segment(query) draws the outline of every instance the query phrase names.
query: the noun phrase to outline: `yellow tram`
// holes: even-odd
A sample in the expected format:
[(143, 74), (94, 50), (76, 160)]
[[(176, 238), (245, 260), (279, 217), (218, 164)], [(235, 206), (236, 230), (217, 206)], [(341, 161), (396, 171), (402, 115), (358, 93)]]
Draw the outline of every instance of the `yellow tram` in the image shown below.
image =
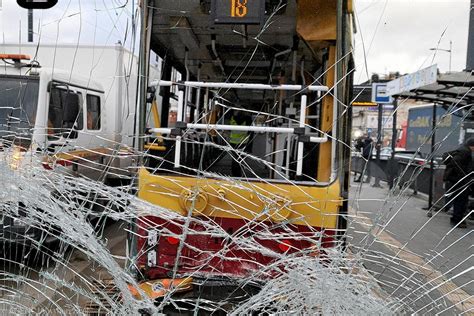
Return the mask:
[[(175, 213), (174, 219), (147, 214), (139, 218), (132, 245), (143, 287), (151, 297), (163, 296), (169, 288), (191, 291), (193, 279), (210, 280), (240, 280), (251, 277), (263, 281), (278, 274), (278, 264), (270, 268), (274, 262), (283, 262), (286, 256), (325, 256), (325, 249), (343, 247), (346, 224), (350, 150), (351, 99), (353, 66), (352, 49), (352, 2), (347, 0), (229, 1), (205, 0), (167, 1), (149, 0), (142, 3), (142, 65), (150, 58), (150, 50), (163, 58), (162, 79), (148, 84), (141, 82), (142, 106), (139, 122), (139, 145), (144, 151), (143, 165), (138, 172), (138, 197)], [(161, 284), (157, 293), (150, 284)]]

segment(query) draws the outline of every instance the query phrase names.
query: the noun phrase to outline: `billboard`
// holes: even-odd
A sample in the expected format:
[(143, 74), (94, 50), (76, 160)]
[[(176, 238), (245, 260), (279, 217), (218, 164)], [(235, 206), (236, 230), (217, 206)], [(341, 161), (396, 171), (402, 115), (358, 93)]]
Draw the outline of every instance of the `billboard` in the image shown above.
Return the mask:
[[(421, 153), (425, 156), (430, 154), (431, 150), (431, 138), (433, 109), (433, 105), (429, 105), (427, 106), (423, 106), (410, 108), (408, 113), (407, 130), (406, 150), (415, 151), (419, 148)], [(440, 105), (437, 107), (436, 124), (436, 133), (435, 142), (440, 144), (440, 146), (436, 153), (437, 157), (441, 155), (445, 152), (456, 149), (460, 143), (460, 134), (462, 117), (460, 117), (459, 110), (457, 115), (450, 114), (446, 116), (447, 110)]]

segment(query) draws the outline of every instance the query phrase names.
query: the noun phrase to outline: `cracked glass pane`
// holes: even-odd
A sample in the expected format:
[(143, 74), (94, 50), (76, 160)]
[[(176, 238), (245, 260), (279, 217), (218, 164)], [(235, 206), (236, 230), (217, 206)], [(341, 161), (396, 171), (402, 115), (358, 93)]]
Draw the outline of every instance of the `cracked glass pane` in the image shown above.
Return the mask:
[[(0, 1), (2, 40), (0, 56), (0, 314), (77, 315), (241, 315), (383, 315), (414, 314), (471, 315), (474, 311), (472, 204), (471, 194), (474, 150), (472, 48), (474, 27), (468, 1), (412, 5), (429, 13), (423, 18), (406, 4), (389, 2), (300, 0), (59, 1), (52, 9), (24, 10), (14, 0)], [(451, 46), (457, 33), (470, 40), (465, 64), (466, 49)], [(415, 48), (394, 46), (389, 53), (381, 48), (404, 40)], [(466, 30), (452, 32), (453, 19)], [(428, 26), (413, 31), (419, 18)]]

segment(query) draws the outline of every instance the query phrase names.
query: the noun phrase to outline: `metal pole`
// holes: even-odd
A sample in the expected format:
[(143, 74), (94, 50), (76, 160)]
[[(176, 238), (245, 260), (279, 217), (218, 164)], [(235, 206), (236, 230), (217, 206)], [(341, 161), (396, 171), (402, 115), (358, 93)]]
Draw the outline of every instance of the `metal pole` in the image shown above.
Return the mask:
[(277, 127), (253, 126), (233, 125), (228, 125), (206, 124), (187, 124), (187, 128), (194, 129), (216, 130), (227, 131), (238, 131), (255, 132), (278, 133), (293, 133), (295, 128)]
[[(380, 178), (379, 173), (383, 170), (380, 167), (381, 162), (380, 161), (380, 155), (382, 143), (383, 125), (382, 126), (383, 116), (383, 109), (384, 105), (382, 104), (378, 104), (378, 130), (377, 134), (376, 151), (376, 164), (377, 168), (375, 174), (375, 181), (373, 187), (381, 187), (380, 182)], [(369, 162), (369, 166), (370, 168), (370, 164)]]
[[(345, 118), (351, 111), (351, 106), (349, 106), (349, 112), (347, 112), (340, 119), (339, 114), (345, 113), (345, 104), (349, 104), (352, 91), (352, 76), (350, 70), (351, 57), (343, 58), (348, 50), (349, 42), (347, 36), (348, 10), (348, 0), (338, 0), (336, 6), (336, 53), (335, 88), (333, 126), (333, 137), (343, 138), (342, 142), (332, 140), (331, 182), (337, 176), (341, 182), (340, 194), (343, 199), (343, 203), (337, 218), (337, 226), (338, 230), (337, 235), (340, 239), (342, 247), (346, 249), (346, 238), (349, 190), (349, 183), (350, 171), (349, 167), (350, 153), (344, 145), (350, 143), (350, 131), (345, 132), (344, 129), (349, 129), (351, 125)], [(349, 73), (349, 77), (344, 75)]]
[[(161, 86), (161, 93), (159, 88), (158, 90), (156, 91), (162, 95), (162, 102), (161, 119), (160, 126), (163, 127), (168, 127), (169, 114), (170, 104), (170, 100), (171, 90), (169, 86)], [(172, 71), (172, 69), (171, 62), (167, 60), (163, 60), (163, 70), (162, 79), (163, 77), (165, 81), (171, 79)]]
[[(335, 76), (333, 112), (332, 135), (340, 137), (344, 134), (341, 130), (345, 127), (338, 123), (343, 119), (339, 118), (339, 114), (344, 112), (345, 108), (344, 101), (344, 86), (347, 81), (343, 80), (344, 76), (344, 69), (346, 69), (347, 61), (344, 57), (346, 49), (345, 37), (347, 29), (346, 28), (346, 10), (348, 6), (347, 0), (338, 0), (336, 6), (336, 53)], [(331, 171), (330, 182), (337, 178), (339, 178), (342, 182), (342, 177), (344, 169), (342, 164), (345, 162), (342, 155), (343, 150), (342, 142), (334, 141), (331, 142), (332, 147), (331, 160)]]
[(152, 25), (151, 20), (151, 13), (149, 15), (148, 0), (143, 0), (141, 10), (142, 21), (141, 26), (141, 38), (139, 74), (139, 86), (138, 113), (138, 122), (137, 141), (138, 151), (141, 152), (144, 150), (144, 136), (146, 120), (146, 109), (148, 81), (149, 49), (150, 51), (150, 39), (149, 32)]
[[(184, 105), (184, 110), (183, 108), (184, 114), (183, 116), (180, 120), (178, 117), (178, 121), (183, 121), (187, 122), (187, 116), (188, 110), (187, 112), (188, 106), (188, 102), (190, 97), (191, 89), (189, 85), (185, 86)], [(189, 49), (185, 48), (185, 65), (186, 77), (186, 81), (190, 81), (190, 72), (188, 66)]]
[(471, 0), (470, 7), (470, 18), (469, 22), (468, 43), (467, 56), (466, 65), (466, 71), (470, 71), (474, 70), (474, 0)]
[[(141, 42), (139, 56), (139, 80), (138, 91), (139, 95), (136, 108), (138, 112), (137, 118), (138, 120), (137, 127), (135, 141), (138, 152), (143, 152), (144, 148), (144, 140), (146, 113), (145, 114), (147, 98), (148, 78), (149, 50), (150, 48), (150, 36), (148, 36), (149, 27), (152, 25), (151, 20), (152, 16), (148, 10), (148, 0), (142, 0), (141, 5), (141, 31), (140, 38)], [(128, 243), (130, 254), (127, 260), (127, 267), (135, 277), (138, 273), (136, 267), (135, 261), (138, 255), (137, 237), (136, 233), (138, 229), (138, 223), (136, 217), (129, 222)], [(143, 157), (140, 157), (136, 164), (140, 167), (143, 163)], [(134, 177), (135, 186), (139, 189), (137, 183), (138, 177)]]
[[(290, 175), (290, 167), (291, 149), (292, 139), (290, 135), (288, 135), (287, 140), (286, 162), (286, 176), (289, 177)], [(292, 69), (291, 82), (292, 84), (296, 84), (296, 78), (297, 58), (297, 54), (298, 52), (296, 48), (294, 51), (293, 49), (293, 56)], [(290, 103), (290, 113), (289, 118), (292, 118), (293, 114), (292, 114), (294, 106), (295, 97), (294, 95)], [(288, 123), (288, 127), (291, 128), (292, 126), (292, 120), (290, 119)]]
[(201, 82), (193, 81), (177, 82), (161, 80), (151, 81), (150, 86), (161, 86), (159, 87), (178, 85), (187, 86), (195, 88), (211, 88), (234, 89), (264, 90), (278, 90), (299, 91), (303, 93), (305, 89), (309, 91), (318, 91), (327, 92), (329, 87), (325, 86), (311, 85), (307, 86), (301, 85), (291, 85), (287, 84), (279, 85), (261, 84), (257, 84), (217, 82)]
[[(184, 92), (181, 88), (178, 92), (178, 105), (177, 118), (177, 122), (182, 122), (183, 120), (183, 113), (185, 106), (185, 100), (184, 102), (185, 94), (185, 90)], [(180, 135), (176, 137), (175, 153), (174, 166), (175, 169), (179, 169), (180, 167), (181, 145), (182, 140), (181, 142), (182, 137)], [(184, 115), (186, 115), (185, 112)]]
[[(303, 164), (303, 159), (304, 143), (302, 142), (298, 142), (297, 162), (296, 175), (298, 181), (301, 176), (302, 176)], [(303, 128), (305, 127), (306, 113), (307, 100), (307, 96), (308, 95), (304, 94), (301, 96), (300, 115), (300, 122), (299, 127)]]
[(389, 187), (392, 189), (394, 185), (396, 173), (395, 165), (395, 152), (397, 136), (397, 123), (398, 105), (398, 101), (395, 97), (393, 103), (394, 110), (393, 118), (392, 135), (391, 150), (392, 148), (391, 159), (391, 165), (389, 169), (390, 175)]
[(28, 42), (33, 42), (33, 9), (28, 9)]
[(437, 103), (435, 102), (433, 106), (432, 115), (432, 127), (431, 144), (430, 157), (431, 155), (430, 164), (430, 170), (429, 187), (428, 208), (428, 212), (427, 216), (430, 217), (432, 216), (433, 197), (434, 185), (434, 154), (435, 150), (436, 132), (436, 125), (437, 107)]
[[(251, 126), (229, 125), (208, 124), (190, 123), (185, 123), (186, 129), (206, 130), (227, 131), (234, 131), (257, 132), (273, 133), (286, 134), (291, 134), (295, 132), (294, 128), (281, 127), (261, 126)], [(310, 133), (305, 135), (308, 141), (314, 143), (326, 143), (329, 139), (327, 135), (324, 135), (323, 137), (315, 136)], [(155, 133), (168, 134), (172, 133), (173, 128), (153, 128), (147, 129), (151, 133)]]
[(452, 41), (450, 41), (449, 59), (449, 73), (453, 72), (452, 71), (452, 66), (451, 68), (452, 64)]
[[(201, 88), (197, 88), (196, 96), (195, 101), (195, 109), (194, 122), (197, 123), (198, 123), (199, 120), (199, 116), (201, 112), (201, 103), (200, 105), (201, 99)], [(198, 82), (200, 80), (201, 68), (201, 63), (198, 67), (197, 78)]]

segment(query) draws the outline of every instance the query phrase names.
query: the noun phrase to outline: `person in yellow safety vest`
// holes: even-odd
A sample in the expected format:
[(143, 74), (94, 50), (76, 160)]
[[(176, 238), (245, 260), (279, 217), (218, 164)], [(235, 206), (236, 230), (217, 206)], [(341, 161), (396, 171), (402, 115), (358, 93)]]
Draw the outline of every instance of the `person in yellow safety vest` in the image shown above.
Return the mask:
[[(250, 142), (252, 135), (247, 131), (231, 131), (229, 139), (229, 142), (234, 149), (238, 151), (242, 151), (247, 152), (250, 146)], [(241, 112), (234, 111), (234, 113), (230, 121), (230, 125), (243, 126), (250, 126), (252, 123), (251, 117)], [(232, 177), (242, 177), (242, 165), (238, 162), (244, 160), (237, 154), (239, 153), (235, 151), (231, 154), (232, 158)]]
[[(236, 147), (243, 147), (239, 145), (245, 145), (248, 140), (248, 132), (246, 131), (231, 131), (230, 136), (229, 143)], [(241, 124), (238, 124), (236, 120), (233, 115), (229, 123), (232, 125), (238, 126)]]

